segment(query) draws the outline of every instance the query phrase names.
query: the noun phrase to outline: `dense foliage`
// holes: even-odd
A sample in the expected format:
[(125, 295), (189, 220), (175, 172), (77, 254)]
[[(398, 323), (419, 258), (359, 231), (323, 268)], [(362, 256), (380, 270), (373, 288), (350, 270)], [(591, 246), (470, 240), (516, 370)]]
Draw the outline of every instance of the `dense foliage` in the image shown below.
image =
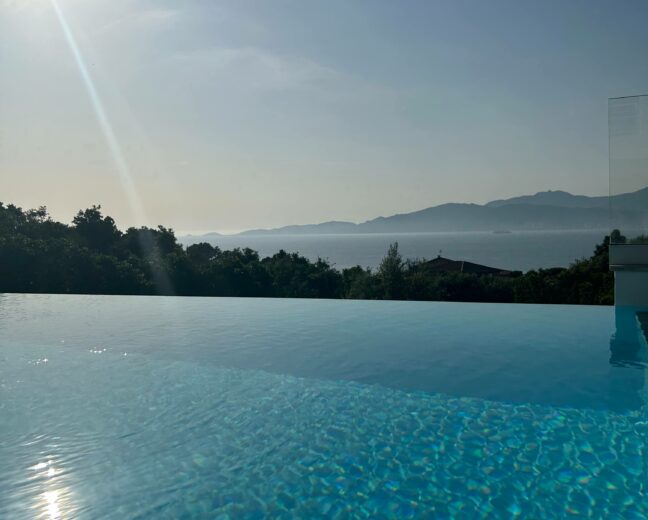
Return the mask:
[(170, 295), (381, 299), (539, 303), (613, 304), (613, 277), (608, 268), (608, 236), (590, 258), (576, 261), (568, 268), (545, 269), (506, 276), (435, 272), (426, 261), (403, 261), (396, 244), (392, 245), (376, 271), (359, 267), (338, 270), (322, 259), (313, 262), (297, 254), (281, 251), (270, 257), (262, 258), (252, 249), (221, 250), (205, 242), (184, 248), (178, 243), (172, 229), (159, 226), (155, 229), (144, 227), (120, 231), (111, 217), (102, 215), (100, 205), (78, 212), (70, 226), (53, 221), (44, 207), (25, 211), (15, 206), (0, 204), (0, 292), (123, 294), (166, 294)]

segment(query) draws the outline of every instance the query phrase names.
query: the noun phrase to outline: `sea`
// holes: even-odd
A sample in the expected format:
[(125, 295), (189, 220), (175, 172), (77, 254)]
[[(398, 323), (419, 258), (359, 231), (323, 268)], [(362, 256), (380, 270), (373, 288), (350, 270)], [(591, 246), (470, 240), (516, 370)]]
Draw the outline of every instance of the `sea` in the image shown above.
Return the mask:
[(495, 232), (453, 232), (377, 234), (249, 235), (215, 235), (179, 237), (179, 241), (185, 246), (201, 242), (208, 242), (224, 250), (239, 248), (250, 248), (258, 252), (263, 257), (272, 255), (281, 250), (298, 253), (312, 260), (325, 259), (335, 267), (341, 269), (358, 265), (362, 267), (377, 268), (391, 244), (396, 242), (404, 259), (433, 259), (440, 255), (446, 258), (468, 261), (502, 269), (525, 271), (554, 267), (566, 267), (578, 259), (591, 257), (596, 244), (603, 242), (606, 230), (579, 230), (575, 231), (524, 231), (500, 233)]

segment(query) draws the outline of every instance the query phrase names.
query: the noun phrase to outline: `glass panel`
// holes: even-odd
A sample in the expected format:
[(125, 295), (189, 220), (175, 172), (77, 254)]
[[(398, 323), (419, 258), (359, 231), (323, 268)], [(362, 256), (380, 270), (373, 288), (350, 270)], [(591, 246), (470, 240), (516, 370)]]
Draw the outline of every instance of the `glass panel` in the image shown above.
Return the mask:
[(648, 244), (648, 95), (609, 99), (610, 209), (611, 241), (615, 244)]

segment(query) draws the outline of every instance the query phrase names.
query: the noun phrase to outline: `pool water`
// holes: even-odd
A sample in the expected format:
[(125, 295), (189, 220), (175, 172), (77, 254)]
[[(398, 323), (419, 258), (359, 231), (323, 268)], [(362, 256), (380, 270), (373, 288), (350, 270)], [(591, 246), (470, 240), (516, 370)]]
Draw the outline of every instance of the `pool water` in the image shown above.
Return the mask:
[(515, 518), (550, 518), (577, 515), (593, 518), (645, 518), (648, 514), (648, 411), (645, 406), (646, 341), (635, 310), (589, 307), (392, 302), (80, 296), (0, 295), (0, 518)]

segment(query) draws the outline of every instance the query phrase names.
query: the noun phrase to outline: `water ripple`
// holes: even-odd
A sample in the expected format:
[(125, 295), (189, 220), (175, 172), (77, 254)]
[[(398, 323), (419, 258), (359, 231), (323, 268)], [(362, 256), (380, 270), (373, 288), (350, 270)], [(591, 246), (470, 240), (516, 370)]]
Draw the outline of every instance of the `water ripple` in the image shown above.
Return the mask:
[(643, 518), (648, 515), (647, 474), (647, 416), (644, 410), (621, 415), (605, 411), (498, 402), (403, 391), (348, 382), (323, 381), (174, 361), (151, 360), (141, 356), (71, 351), (54, 354), (46, 376), (32, 377), (39, 368), (11, 355), (1, 370), (20, 375), (27, 383), (4, 388), (0, 445), (0, 518), (267, 518), (409, 518), (554, 517), (578, 515), (596, 518)]

